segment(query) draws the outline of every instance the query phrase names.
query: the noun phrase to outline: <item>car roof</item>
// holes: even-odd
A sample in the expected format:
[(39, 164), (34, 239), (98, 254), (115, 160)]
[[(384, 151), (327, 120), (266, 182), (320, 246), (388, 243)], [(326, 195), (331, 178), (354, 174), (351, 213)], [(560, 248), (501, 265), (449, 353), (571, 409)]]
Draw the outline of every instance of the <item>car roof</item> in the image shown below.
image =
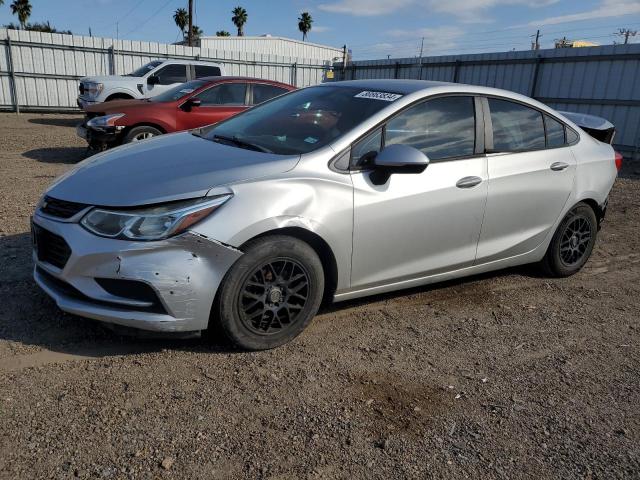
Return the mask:
[(399, 79), (372, 79), (370, 80), (353, 80), (333, 82), (324, 83), (323, 86), (339, 86), (359, 88), (370, 90), (383, 90), (406, 95), (420, 91), (438, 87), (455, 86), (459, 86), (459, 84), (448, 82), (444, 82), (421, 80)]
[(197, 60), (187, 60), (167, 58), (168, 59), (157, 59), (153, 61), (159, 61), (163, 63), (186, 64), (205, 65), (216, 66), (220, 67), (221, 65), (220, 63), (212, 62)]
[(244, 81), (254, 83), (266, 83), (266, 84), (283, 86), (289, 88), (297, 88), (292, 85), (276, 81), (265, 79), (253, 77), (239, 76), (211, 76), (207, 77), (202, 77), (195, 80), (198, 80), (213, 83), (223, 81)]

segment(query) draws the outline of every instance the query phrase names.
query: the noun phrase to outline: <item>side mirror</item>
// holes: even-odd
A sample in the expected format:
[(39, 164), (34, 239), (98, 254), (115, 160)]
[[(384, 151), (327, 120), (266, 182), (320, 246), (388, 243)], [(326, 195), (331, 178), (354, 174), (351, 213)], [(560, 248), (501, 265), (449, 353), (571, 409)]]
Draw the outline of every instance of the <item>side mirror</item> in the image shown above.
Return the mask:
[(374, 184), (379, 185), (386, 183), (391, 174), (417, 174), (423, 172), (429, 164), (429, 160), (427, 156), (419, 150), (411, 146), (399, 144), (393, 144), (385, 148), (376, 155), (372, 162), (374, 169), (371, 174), (371, 179)]
[(156, 75), (152, 75), (147, 78), (147, 84), (150, 85), (156, 85), (160, 83), (160, 78)]
[(190, 111), (194, 107), (200, 107), (202, 103), (201, 99), (197, 98), (190, 98), (183, 103), (180, 108), (185, 111)]

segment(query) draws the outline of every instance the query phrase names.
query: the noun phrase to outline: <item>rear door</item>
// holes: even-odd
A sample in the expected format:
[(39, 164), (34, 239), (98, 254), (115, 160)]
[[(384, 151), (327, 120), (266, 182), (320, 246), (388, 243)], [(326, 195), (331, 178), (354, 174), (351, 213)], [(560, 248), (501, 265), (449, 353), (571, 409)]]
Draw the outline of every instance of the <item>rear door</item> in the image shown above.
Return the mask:
[(257, 105), (278, 96), (288, 92), (288, 90), (282, 87), (268, 84), (255, 83), (250, 85), (251, 90), (250, 101), (250, 105)]
[(197, 79), (216, 76), (221, 76), (221, 71), (218, 66), (206, 65), (197, 65), (197, 64), (193, 66), (194, 70), (193, 79)]
[[(354, 187), (354, 223), (352, 269), (352, 288), (367, 288), (465, 267), (473, 264), (487, 196), (487, 172), (481, 123), (482, 116), (475, 115), (479, 104), (470, 96), (448, 96), (428, 100), (408, 108), (390, 119), (385, 125), (364, 138), (352, 147), (352, 176)], [(374, 185), (370, 179), (371, 171), (366, 167), (370, 152), (395, 143), (409, 145), (422, 150), (430, 159), (430, 165), (421, 174), (392, 174), (384, 185)]]
[(247, 109), (248, 94), (246, 82), (218, 83), (208, 89), (190, 98), (194, 99), (196, 98), (201, 101), (201, 105), (197, 107), (192, 107), (189, 111), (182, 108), (178, 108), (177, 119), (178, 129), (181, 130), (196, 128), (216, 123)]
[(489, 98), (484, 100), (490, 113), (485, 119), (493, 131), (488, 157), (489, 191), (484, 221), (478, 247), (477, 264), (526, 253), (538, 246), (544, 239), (560, 215), (573, 188), (576, 162), (567, 141), (564, 125), (549, 115), (522, 103), (500, 98)]

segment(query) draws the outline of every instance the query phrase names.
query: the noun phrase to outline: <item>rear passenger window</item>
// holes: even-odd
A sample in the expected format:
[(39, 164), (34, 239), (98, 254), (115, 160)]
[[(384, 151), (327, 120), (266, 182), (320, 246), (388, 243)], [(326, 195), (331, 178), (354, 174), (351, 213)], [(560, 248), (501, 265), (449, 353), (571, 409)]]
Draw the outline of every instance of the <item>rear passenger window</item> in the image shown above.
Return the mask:
[(164, 85), (170, 85), (176, 83), (183, 83), (187, 81), (186, 71), (187, 65), (181, 64), (170, 64), (160, 69), (156, 74), (159, 78), (159, 84)]
[(547, 148), (551, 148), (558, 147), (565, 145), (565, 133), (564, 125), (549, 116), (545, 115), (544, 117), (546, 134), (547, 144)]
[(578, 135), (575, 131), (570, 128), (566, 128), (566, 138), (567, 144), (572, 144), (578, 141)]
[(219, 67), (202, 65), (195, 65), (195, 78), (197, 79), (205, 77), (216, 76), (220, 76), (221, 72)]
[(253, 84), (253, 104), (256, 105), (264, 102), (287, 92), (287, 90), (283, 88), (271, 85), (263, 84)]
[(385, 135), (385, 145), (400, 144), (408, 145), (417, 148), (427, 155), (431, 161), (473, 155), (475, 147), (475, 115), (473, 98), (466, 96), (453, 96), (432, 99), (412, 107), (393, 118), (387, 123)]
[(500, 152), (509, 152), (544, 149), (546, 144), (542, 114), (538, 111), (529, 107), (510, 101), (488, 98), (493, 129), (493, 136), (494, 150)]

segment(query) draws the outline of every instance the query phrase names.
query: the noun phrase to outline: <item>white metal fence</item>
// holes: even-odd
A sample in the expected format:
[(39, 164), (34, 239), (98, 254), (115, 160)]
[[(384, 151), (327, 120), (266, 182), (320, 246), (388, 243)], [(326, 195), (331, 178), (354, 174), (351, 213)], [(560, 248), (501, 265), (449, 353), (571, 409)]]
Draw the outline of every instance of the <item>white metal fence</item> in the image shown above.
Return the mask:
[(87, 76), (125, 74), (154, 59), (197, 59), (216, 62), (223, 65), (228, 75), (241, 75), (280, 81), (301, 87), (321, 83), (333, 66), (328, 62), (323, 64), (315, 60), (274, 55), (224, 51), (151, 42), (120, 40), (105, 38), (0, 29), (0, 43), (4, 48), (4, 55), (0, 54), (0, 109), (8, 110), (55, 111), (76, 109), (76, 100), (78, 93), (78, 79)]

